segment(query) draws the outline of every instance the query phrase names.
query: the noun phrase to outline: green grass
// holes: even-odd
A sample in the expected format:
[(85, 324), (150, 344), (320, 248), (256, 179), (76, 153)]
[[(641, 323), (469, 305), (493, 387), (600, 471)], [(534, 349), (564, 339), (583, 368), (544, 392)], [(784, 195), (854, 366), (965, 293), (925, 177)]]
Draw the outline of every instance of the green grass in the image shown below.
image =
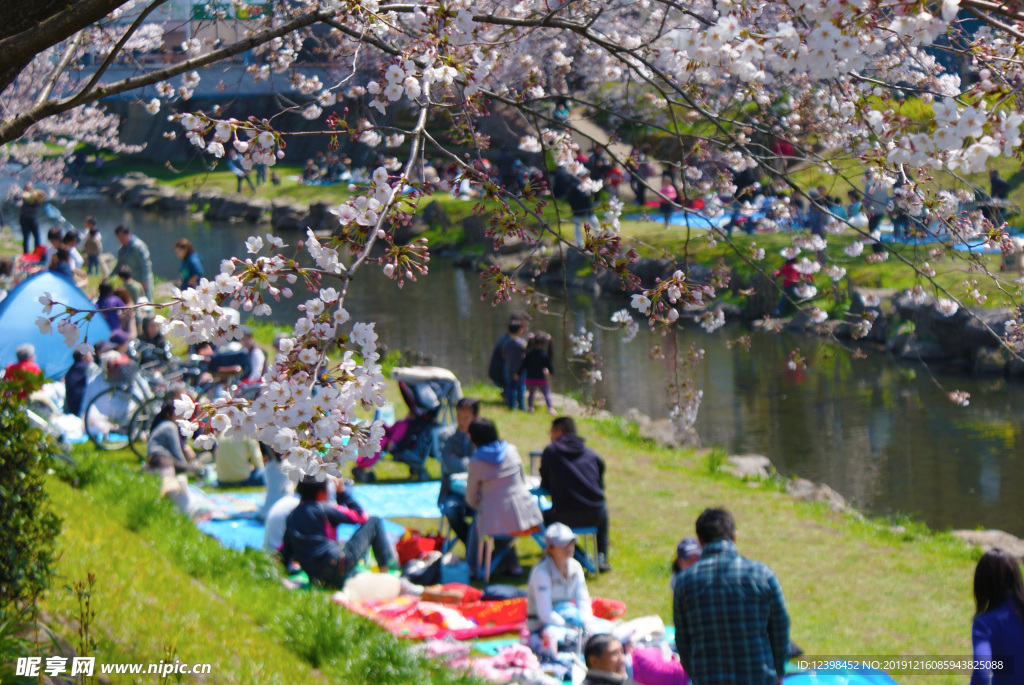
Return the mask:
[[(725, 505), (737, 516), (740, 553), (769, 564), (780, 577), (793, 623), (792, 638), (810, 654), (926, 655), (970, 653), (971, 579), (978, 554), (951, 536), (910, 523), (902, 532), (883, 521), (863, 520), (790, 499), (775, 482), (755, 486), (718, 473), (721, 453), (692, 453), (659, 448), (639, 438), (635, 428), (619, 420), (580, 419), (580, 432), (607, 462), (606, 482), (611, 516), (611, 560), (616, 570), (588, 580), (592, 595), (625, 600), (631, 617), (653, 614), (672, 620), (667, 570), (678, 539), (693, 532), (693, 522), (704, 507)], [(317, 663), (330, 679), (344, 673), (343, 682), (422, 682), (404, 677), (414, 672), (442, 683), (445, 676), (413, 661), (389, 637), (339, 609), (315, 604), (318, 598), (288, 593), (277, 585), (275, 568), (258, 553), (222, 550), (156, 498), (156, 485), (115, 468), (85, 469), (81, 490), (74, 491), (54, 479), (50, 487), (56, 506), (72, 513), (60, 542), (62, 579), (70, 583), (90, 571), (99, 573), (98, 616), (110, 655), (146, 657), (187, 626), (189, 637), (174, 644), (183, 657), (205, 660), (242, 677), (255, 668), (299, 673)], [(490, 388), (475, 385), (466, 391), (484, 400), (484, 414), (496, 421), (502, 437), (514, 443), (522, 455), (545, 446), (548, 416), (505, 411)], [(382, 479), (405, 478), (406, 469), (385, 461), (376, 469)], [(525, 566), (537, 562), (538, 550), (533, 541), (521, 540), (518, 545)], [(48, 602), (61, 614), (74, 609), (58, 590)], [(399, 672), (384, 679), (357, 678), (385, 666)], [(238, 644), (238, 659), (224, 659), (220, 643)], [(433, 521), (407, 520), (404, 524), (432, 529)], [(938, 676), (934, 683), (959, 682), (959, 678)], [(287, 639), (287, 635), (309, 634), (309, 640)], [(349, 638), (369, 648), (353, 650)], [(120, 464), (135, 463), (122, 455)]]
[(476, 681), (440, 669), (437, 664), (415, 657), (397, 640), (369, 622), (327, 602), (326, 593), (289, 591), (279, 584), (277, 564), (261, 552), (228, 550), (203, 534), (160, 497), (157, 481), (124, 468), (137, 463), (127, 452), (94, 454), (78, 451), (77, 490), (55, 477), (48, 480), (48, 491), (55, 508), (68, 514), (59, 543), (58, 577), (46, 601), (46, 608), (66, 620), (78, 617), (76, 600), (62, 587), (83, 580), (90, 572), (97, 576), (92, 601), (96, 616), (93, 627), (99, 661), (158, 661), (172, 653), (183, 661), (213, 664), (212, 682), (290, 683), (295, 682), (394, 683), (468, 683)]

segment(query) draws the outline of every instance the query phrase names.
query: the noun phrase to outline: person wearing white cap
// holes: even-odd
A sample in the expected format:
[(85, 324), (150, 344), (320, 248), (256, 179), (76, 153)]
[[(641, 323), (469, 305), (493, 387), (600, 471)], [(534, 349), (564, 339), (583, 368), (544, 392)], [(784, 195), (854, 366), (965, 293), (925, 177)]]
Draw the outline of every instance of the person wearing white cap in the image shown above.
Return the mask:
[(554, 523), (545, 530), (545, 556), (530, 572), (527, 588), (527, 626), (531, 634), (531, 646), (543, 643), (549, 651), (554, 649), (549, 643), (563, 642), (569, 634), (569, 629), (584, 627), (593, 622), (591, 603), (582, 567), (573, 557), (576, 537), (568, 526), (561, 523)]

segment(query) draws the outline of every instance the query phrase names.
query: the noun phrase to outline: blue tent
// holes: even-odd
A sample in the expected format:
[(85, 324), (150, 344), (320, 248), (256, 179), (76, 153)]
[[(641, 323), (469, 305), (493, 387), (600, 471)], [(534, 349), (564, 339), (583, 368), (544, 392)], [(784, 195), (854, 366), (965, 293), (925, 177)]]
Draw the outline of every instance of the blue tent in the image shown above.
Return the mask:
[[(0, 363), (5, 367), (16, 360), (16, 348), (21, 344), (30, 343), (35, 347), (37, 362), (49, 379), (60, 379), (72, 364), (72, 349), (66, 346), (63, 337), (55, 329), (50, 335), (44, 335), (36, 325), (37, 318), (43, 315), (44, 306), (38, 299), (48, 291), (55, 302), (66, 304), (74, 308), (88, 310), (96, 308), (94, 304), (69, 278), (57, 273), (44, 271), (27, 279), (11, 291), (0, 303)], [(111, 331), (103, 317), (96, 315), (89, 322), (79, 323), (90, 345), (110, 338)], [(63, 313), (63, 307), (55, 305), (51, 311), (51, 315)]]

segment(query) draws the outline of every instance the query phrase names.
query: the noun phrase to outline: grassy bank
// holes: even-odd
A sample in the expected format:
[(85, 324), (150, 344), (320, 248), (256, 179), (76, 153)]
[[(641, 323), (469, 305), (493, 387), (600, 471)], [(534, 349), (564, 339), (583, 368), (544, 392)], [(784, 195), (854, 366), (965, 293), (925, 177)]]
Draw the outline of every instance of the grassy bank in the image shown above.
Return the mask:
[(472, 683), (470, 679), (439, 669), (437, 664), (415, 657), (398, 641), (369, 622), (327, 602), (325, 594), (286, 590), (278, 581), (278, 569), (270, 558), (256, 551), (241, 553), (226, 549), (203, 534), (159, 496), (158, 482), (124, 467), (135, 464), (128, 453), (82, 453), (74, 476), (77, 488), (54, 476), (47, 488), (55, 508), (67, 514), (59, 544), (58, 578), (45, 603), (50, 612), (73, 621), (79, 616), (77, 600), (63, 586), (83, 580), (91, 572), (96, 578), (92, 594), (94, 653), (101, 662), (154, 662), (174, 656), (185, 662), (213, 664), (210, 682), (292, 683), (297, 682), (394, 683)]
[[(684, 452), (654, 447), (621, 420), (581, 419), (580, 432), (607, 461), (613, 572), (589, 579), (591, 594), (625, 600), (631, 617), (655, 613), (670, 621), (671, 607), (667, 569), (678, 539), (692, 533), (695, 517), (706, 506), (725, 505), (737, 516), (741, 553), (769, 564), (780, 577), (793, 621), (792, 638), (810, 654), (887, 655), (970, 654), (971, 581), (976, 553), (954, 538), (911, 524), (899, 529), (790, 499), (776, 483), (745, 483), (717, 472), (721, 454)], [(101, 467), (85, 457), (77, 490), (53, 477), (49, 489), (57, 508), (69, 514), (60, 542), (60, 585), (80, 580), (90, 571), (97, 573), (95, 630), (103, 659), (156, 660), (173, 651), (184, 660), (209, 661), (230, 681), (316, 681), (318, 677), (349, 683), (463, 682), (411, 657), (394, 639), (339, 608), (324, 604), (319, 596), (285, 591), (277, 582), (277, 568), (259, 553), (226, 551), (158, 500), (156, 484), (121, 469), (136, 464), (128, 454), (103, 454)], [(477, 386), (468, 390), (485, 401), (484, 412), (523, 455), (546, 444), (549, 416), (505, 411), (491, 389)], [(61, 615), (74, 616), (75, 604), (65, 591), (53, 590), (47, 605)], [(517, 546), (527, 567), (538, 561), (538, 547), (524, 539)], [(405, 478), (407, 471), (389, 461), (378, 467), (380, 478)], [(436, 521), (406, 520), (406, 524), (431, 529)], [(932, 677), (929, 682), (960, 682), (961, 677)], [(505, 577), (498, 582), (524, 582)], [(428, 468), (437, 477), (435, 461)]]
[[(632, 617), (655, 613), (670, 621), (671, 607), (667, 570), (678, 539), (693, 532), (694, 520), (705, 507), (724, 505), (736, 515), (742, 554), (768, 563), (780, 577), (793, 621), (792, 638), (810, 654), (970, 654), (971, 581), (976, 553), (951, 536), (909, 524), (903, 532), (893, 532), (885, 522), (860, 521), (850, 514), (834, 514), (823, 505), (800, 503), (785, 495), (777, 485), (745, 483), (716, 471), (721, 456), (713, 453), (689, 453), (656, 447), (638, 437), (634, 427), (620, 420), (603, 421), (583, 419), (579, 431), (608, 463), (606, 478), (611, 519), (611, 560), (616, 570), (590, 581), (592, 594), (624, 599)], [(494, 394), (488, 390), (486, 413), (496, 421), (503, 436), (516, 444), (522, 455), (547, 443), (548, 416), (506, 411), (495, 404)]]

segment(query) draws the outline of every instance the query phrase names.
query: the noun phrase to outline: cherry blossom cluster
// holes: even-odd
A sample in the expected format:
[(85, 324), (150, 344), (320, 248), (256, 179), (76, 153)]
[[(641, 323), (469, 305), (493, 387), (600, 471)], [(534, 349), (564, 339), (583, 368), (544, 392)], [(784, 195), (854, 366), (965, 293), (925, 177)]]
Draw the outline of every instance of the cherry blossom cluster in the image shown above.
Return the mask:
[[(244, 169), (251, 169), (255, 164), (274, 165), (284, 156), (284, 152), (280, 145), (280, 136), (263, 123), (254, 121), (242, 122), (234, 119), (220, 120), (209, 117), (201, 113), (187, 113), (180, 115), (170, 115), (170, 119), (179, 123), (183, 128), (186, 136), (191, 144), (217, 158), (223, 158), (226, 153), (226, 146), (232, 147), (241, 155), (239, 162)], [(205, 136), (210, 136), (209, 142)]]
[(639, 325), (630, 313), (628, 309), (622, 309), (615, 312), (611, 318), (611, 322), (615, 324), (623, 330), (623, 340), (628, 343), (635, 339), (639, 331)]

